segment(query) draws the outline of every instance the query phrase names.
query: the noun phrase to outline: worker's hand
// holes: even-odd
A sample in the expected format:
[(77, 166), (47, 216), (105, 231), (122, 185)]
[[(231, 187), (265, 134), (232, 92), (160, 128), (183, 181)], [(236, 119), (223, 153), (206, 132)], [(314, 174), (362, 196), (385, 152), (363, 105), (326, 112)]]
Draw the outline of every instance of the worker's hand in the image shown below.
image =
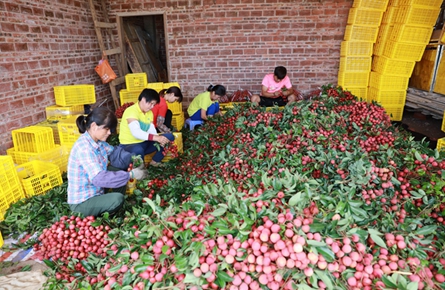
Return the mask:
[(162, 146), (164, 147), (164, 146), (170, 142), (170, 140), (164, 136), (160, 135), (155, 135), (153, 138), (153, 140), (157, 142)]
[(133, 178), (137, 180), (141, 180), (147, 178), (148, 176), (148, 171), (144, 168), (145, 169), (139, 168), (135, 168), (130, 171), (130, 178)]

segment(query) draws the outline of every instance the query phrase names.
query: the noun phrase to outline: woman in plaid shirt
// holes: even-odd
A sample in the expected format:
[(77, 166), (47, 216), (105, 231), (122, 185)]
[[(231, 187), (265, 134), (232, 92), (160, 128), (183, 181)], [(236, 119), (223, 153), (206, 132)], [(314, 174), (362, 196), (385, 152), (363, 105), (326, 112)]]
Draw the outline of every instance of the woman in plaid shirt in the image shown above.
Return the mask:
[[(140, 179), (145, 178), (147, 173), (145, 169), (141, 168), (135, 168), (128, 172), (127, 170), (119, 170), (117, 167), (109, 166), (109, 160), (120, 160), (114, 155), (122, 153), (113, 146), (107, 143), (106, 141), (111, 132), (115, 130), (117, 125), (117, 118), (111, 110), (99, 106), (86, 116), (81, 115), (77, 118), (76, 123), (80, 133), (83, 133), (72, 147), (69, 158), (68, 165), (68, 203), (72, 211), (81, 213), (87, 216), (98, 216), (105, 212), (112, 214), (116, 212), (122, 207), (127, 183), (131, 178)], [(129, 166), (131, 159), (128, 159), (125, 168)], [(123, 168), (122, 163), (118, 167)], [(106, 189), (110, 189), (107, 194)]]

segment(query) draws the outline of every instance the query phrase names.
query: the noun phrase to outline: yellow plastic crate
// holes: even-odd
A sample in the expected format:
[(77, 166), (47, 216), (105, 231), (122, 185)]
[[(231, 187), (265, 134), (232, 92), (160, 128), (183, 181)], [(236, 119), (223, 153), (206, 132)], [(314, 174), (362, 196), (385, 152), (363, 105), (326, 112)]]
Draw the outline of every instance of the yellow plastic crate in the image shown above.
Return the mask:
[(421, 6), (435, 8), (440, 8), (443, 1), (444, 0), (397, 0), (399, 1), (399, 5), (414, 6)]
[(132, 74), (128, 74), (125, 76), (126, 86), (127, 90), (130, 91), (141, 90), (147, 87), (147, 77), (146, 73), (130, 73)]
[(0, 194), (4, 194), (5, 198), (0, 198), (0, 221), (4, 220), (5, 215), (7, 210), (9, 209), (10, 205), (16, 202), (21, 199), (26, 197), (23, 189), (21, 183), (19, 186), (15, 186), (7, 189), (8, 190), (3, 190), (3, 193), (0, 189)]
[(445, 110), (444, 113), (441, 129), (444, 133), (445, 131)]
[(152, 159), (156, 152), (154, 152), (149, 154), (148, 154), (144, 156), (144, 160), (145, 164), (149, 164), (152, 160)]
[(38, 153), (55, 147), (53, 132), (51, 128), (39, 126), (29, 126), (23, 128), (12, 130), (12, 137), (14, 146), (16, 150), (25, 152)]
[(177, 101), (172, 103), (168, 102), (167, 103), (168, 109), (170, 109), (171, 110), (173, 115), (180, 114), (182, 112), (183, 112), (182, 102), (177, 102)]
[(344, 40), (351, 41), (361, 41), (376, 42), (378, 33), (379, 33), (379, 26), (367, 26), (351, 25), (347, 25), (345, 30), (344, 39)]
[[(0, 248), (3, 246), (4, 242), (1, 232), (0, 233)], [(3, 215), (2, 217), (0, 212), (0, 220), (3, 220)]]
[(438, 151), (442, 151), (445, 150), (445, 138), (441, 138), (437, 140), (436, 150)]
[(363, 8), (350, 8), (347, 23), (350, 24), (360, 25), (379, 26), (382, 20), (383, 14), (383, 10), (379, 10)]
[(18, 176), (21, 181), (24, 190), (27, 197), (29, 197), (42, 194), (51, 189), (57, 186), (62, 184), (62, 180), (60, 171), (57, 165), (38, 160), (34, 160), (17, 166), (16, 168)]
[(40, 160), (50, 162), (58, 165), (61, 171), (62, 172), (66, 171), (69, 154), (69, 149), (64, 146), (56, 145), (56, 147), (40, 153), (33, 153), (17, 151), (14, 147), (10, 148), (6, 150), (8, 156), (11, 156), (15, 164), (22, 164), (34, 160)]
[(53, 105), (54, 106), (49, 106), (45, 108), (46, 114), (46, 118), (49, 120), (53, 120), (64, 119), (73, 115), (83, 114), (85, 110), (84, 109), (84, 105), (67, 106), (63, 106)]
[(94, 104), (96, 101), (95, 89), (94, 85), (85, 84), (81, 85), (56, 86), (54, 88), (55, 101), (57, 105), (62, 106), (71, 106), (89, 104)]
[(369, 102), (374, 101), (379, 103), (383, 105), (391, 104), (396, 105), (404, 105), (406, 100), (407, 91), (406, 90), (398, 91), (382, 91), (378, 89), (373, 87), (369, 87), (368, 94), (368, 100)]
[(410, 61), (420, 61), (425, 50), (426, 45), (410, 43), (406, 43), (391, 41), (387, 41), (385, 45), (385, 49), (382, 54), (387, 57), (401, 60)]
[[(178, 151), (178, 153), (182, 154), (183, 152), (183, 142), (182, 133), (180, 132), (174, 132), (173, 134), (175, 138), (174, 143), (176, 144)], [(167, 162), (173, 159), (174, 158), (170, 155), (169, 154), (165, 155), (161, 162)]]
[(220, 111), (224, 112), (234, 107), (234, 103), (232, 102), (228, 102), (226, 103), (219, 103)]
[(146, 87), (147, 88), (153, 89), (155, 90), (159, 93), (160, 91), (164, 89), (164, 83), (160, 82), (155, 82), (157, 83), (148, 83)]
[(371, 72), (370, 75), (369, 86), (372, 87), (376, 88), (382, 91), (399, 91), (406, 90), (408, 86), (409, 78), (410, 77), (391, 76), (387, 75), (383, 75), (376, 72)]
[(39, 160), (42, 161), (50, 163), (58, 166), (60, 170), (60, 172), (67, 172), (67, 168), (70, 151), (70, 149), (65, 146), (60, 146), (60, 145), (55, 148), (29, 157), (29, 161)]
[(388, 0), (354, 0), (353, 3), (353, 7), (356, 8), (363, 8), (380, 10), (385, 11), (387, 7), (388, 3)]
[(169, 89), (171, 87), (175, 86), (179, 88), (181, 88), (179, 83), (177, 82), (170, 82), (168, 83), (164, 83), (163, 85), (163, 89)]
[(58, 125), (59, 120), (46, 120), (36, 124), (36, 126), (50, 127), (52, 129), (53, 133), (54, 142), (56, 145), (60, 145), (60, 141), (57, 123)]
[(125, 104), (126, 103), (131, 103), (129, 102), (137, 103), (138, 101), (139, 95), (141, 94), (142, 90), (143, 89), (131, 91), (122, 89), (122, 90), (119, 91), (120, 99), (120, 104), (121, 106)]
[(398, 6), (401, 0), (389, 0), (388, 4), (388, 8), (394, 6)]
[(11, 156), (1, 155), (0, 158), (0, 221), (4, 219), (4, 214), (11, 204), (25, 197), (19, 178), (17, 174), (13, 160)]
[(340, 59), (339, 70), (342, 71), (370, 71), (371, 69), (372, 57), (348, 56), (341, 56)]
[(65, 145), (66, 147), (70, 149), (74, 144), (80, 136), (81, 134), (78, 129), (76, 122), (77, 117), (79, 116), (75, 116), (62, 120), (60, 120), (58, 124), (58, 129), (60, 140), (61, 145)]
[(425, 45), (429, 43), (433, 31), (433, 27), (426, 27), (407, 25), (400, 24), (396, 24), (393, 28), (391, 33), (390, 40), (392, 41), (409, 43), (413, 43)]
[(373, 42), (355, 41), (342, 41), (341, 44), (341, 48), (340, 55), (343, 56), (372, 56), (373, 52)]
[(407, 61), (389, 58), (384, 56), (374, 56), (372, 63), (372, 71), (374, 71), (384, 75), (390, 75), (407, 77), (411, 77), (416, 61)]
[(382, 108), (383, 106), (386, 112), (390, 117), (391, 121), (401, 121), (403, 117), (404, 105), (396, 105), (388, 104), (384, 104), (383, 103)]
[(395, 22), (397, 15), (398, 11), (398, 7), (388, 7), (388, 9), (384, 12), (381, 23), (384, 24), (392, 24)]
[(185, 121), (184, 112), (179, 113), (181, 114), (174, 114), (172, 118), (172, 124), (176, 129), (176, 130), (180, 131), (184, 125)]
[(345, 89), (345, 90), (350, 92), (355, 96), (362, 100), (367, 100), (368, 91), (368, 87), (365, 87), (361, 88), (355, 88)]
[(338, 76), (338, 85), (342, 86), (344, 88), (349, 88), (347, 89), (358, 87), (367, 87), (368, 85), (370, 72), (359, 72), (339, 71)]
[(376, 43), (374, 46), (374, 55), (383, 55), (383, 53), (385, 49), (386, 42), (389, 41), (391, 32), (393, 27), (393, 25), (384, 24), (380, 26), (380, 27)]
[(396, 17), (395, 21), (398, 23), (403, 24), (420, 26), (429, 27), (433, 27), (437, 20), (438, 16), (440, 12), (440, 7), (436, 8), (433, 8), (421, 6), (399, 6), (399, 10)]

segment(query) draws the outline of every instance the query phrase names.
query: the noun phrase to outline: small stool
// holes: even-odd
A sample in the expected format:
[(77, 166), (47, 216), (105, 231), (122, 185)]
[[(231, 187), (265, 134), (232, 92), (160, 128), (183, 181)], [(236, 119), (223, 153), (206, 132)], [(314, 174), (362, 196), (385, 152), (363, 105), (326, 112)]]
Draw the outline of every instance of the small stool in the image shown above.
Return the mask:
[(202, 125), (203, 123), (203, 121), (201, 120), (191, 120), (191, 118), (187, 118), (185, 122), (184, 127), (189, 127), (189, 128), (191, 131), (195, 129), (193, 128), (198, 125)]

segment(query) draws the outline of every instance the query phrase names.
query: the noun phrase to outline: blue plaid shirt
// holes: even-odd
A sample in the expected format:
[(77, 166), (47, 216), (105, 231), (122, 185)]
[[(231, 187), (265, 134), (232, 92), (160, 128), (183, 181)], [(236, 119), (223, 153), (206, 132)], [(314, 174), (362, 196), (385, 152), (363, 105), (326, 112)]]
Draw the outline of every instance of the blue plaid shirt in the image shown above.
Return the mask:
[(106, 142), (101, 141), (95, 142), (87, 132), (86, 132), (80, 136), (73, 146), (70, 153), (68, 164), (68, 204), (79, 204), (92, 197), (104, 194), (104, 189), (100, 187), (95, 186), (92, 181), (95, 176), (102, 171), (107, 171), (108, 157), (114, 149), (114, 147)]

